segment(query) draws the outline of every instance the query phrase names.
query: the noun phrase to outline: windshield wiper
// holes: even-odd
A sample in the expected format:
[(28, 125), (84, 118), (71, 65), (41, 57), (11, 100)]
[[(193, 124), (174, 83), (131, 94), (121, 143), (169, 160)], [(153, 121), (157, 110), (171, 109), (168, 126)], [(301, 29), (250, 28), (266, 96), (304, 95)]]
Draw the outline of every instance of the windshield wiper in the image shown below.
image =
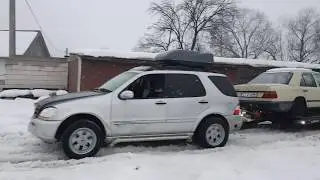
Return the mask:
[(113, 91), (110, 90), (105, 88), (95, 88), (94, 91), (97, 92), (109, 93)]

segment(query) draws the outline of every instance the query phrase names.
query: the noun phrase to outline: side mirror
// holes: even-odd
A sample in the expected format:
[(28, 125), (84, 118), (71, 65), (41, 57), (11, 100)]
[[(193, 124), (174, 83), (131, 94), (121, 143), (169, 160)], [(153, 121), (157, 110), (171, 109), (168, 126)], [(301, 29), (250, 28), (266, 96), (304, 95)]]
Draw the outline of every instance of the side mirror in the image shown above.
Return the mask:
[(131, 99), (135, 98), (134, 97), (134, 93), (132, 91), (126, 90), (127, 91), (123, 91), (120, 95), (119, 97), (124, 100)]

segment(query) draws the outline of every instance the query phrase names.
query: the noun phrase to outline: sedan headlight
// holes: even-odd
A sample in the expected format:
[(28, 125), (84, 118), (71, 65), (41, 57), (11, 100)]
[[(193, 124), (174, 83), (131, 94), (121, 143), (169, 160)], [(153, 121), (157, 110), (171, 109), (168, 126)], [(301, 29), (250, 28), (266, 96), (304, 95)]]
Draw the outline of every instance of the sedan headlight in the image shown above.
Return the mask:
[(39, 116), (40, 118), (44, 118), (47, 119), (52, 117), (56, 114), (57, 110), (57, 109), (53, 107), (49, 107), (44, 109), (40, 112)]

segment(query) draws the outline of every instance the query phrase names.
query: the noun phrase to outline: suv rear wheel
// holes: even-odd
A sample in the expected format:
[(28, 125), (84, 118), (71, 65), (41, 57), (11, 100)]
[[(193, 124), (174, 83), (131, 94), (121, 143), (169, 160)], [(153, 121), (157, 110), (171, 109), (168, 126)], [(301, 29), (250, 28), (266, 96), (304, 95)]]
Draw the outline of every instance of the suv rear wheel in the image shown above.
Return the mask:
[(103, 133), (100, 127), (95, 123), (89, 120), (80, 120), (75, 123), (71, 124), (65, 131), (62, 137), (63, 150), (68, 157), (74, 159), (80, 159), (82, 158), (94, 156), (99, 150), (102, 144), (103, 140)]
[(229, 136), (229, 130), (228, 125), (226, 121), (220, 118), (216, 117), (209, 117), (204, 120), (199, 126), (194, 136), (194, 139), (195, 143), (202, 147), (207, 148), (223, 147), (227, 143)]

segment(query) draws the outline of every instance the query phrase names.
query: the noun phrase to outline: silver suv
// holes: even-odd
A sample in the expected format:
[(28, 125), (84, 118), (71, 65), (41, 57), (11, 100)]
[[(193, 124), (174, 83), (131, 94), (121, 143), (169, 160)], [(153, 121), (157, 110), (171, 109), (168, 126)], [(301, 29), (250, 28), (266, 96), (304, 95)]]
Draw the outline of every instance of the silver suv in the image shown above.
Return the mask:
[(78, 159), (95, 155), (103, 143), (115, 144), (122, 142), (168, 140), (191, 140), (202, 147), (208, 148), (221, 147), (227, 143), (230, 132), (240, 128), (242, 124), (239, 103), (236, 93), (227, 76), (208, 72), (162, 69), (154, 69), (150, 67), (141, 67), (132, 69), (121, 74), (108, 81), (95, 91), (89, 92), (72, 93), (67, 95), (52, 97), (43, 100), (37, 103), (33, 117), (29, 125), (29, 131), (41, 139), (47, 142), (61, 141), (66, 155), (70, 158)]

